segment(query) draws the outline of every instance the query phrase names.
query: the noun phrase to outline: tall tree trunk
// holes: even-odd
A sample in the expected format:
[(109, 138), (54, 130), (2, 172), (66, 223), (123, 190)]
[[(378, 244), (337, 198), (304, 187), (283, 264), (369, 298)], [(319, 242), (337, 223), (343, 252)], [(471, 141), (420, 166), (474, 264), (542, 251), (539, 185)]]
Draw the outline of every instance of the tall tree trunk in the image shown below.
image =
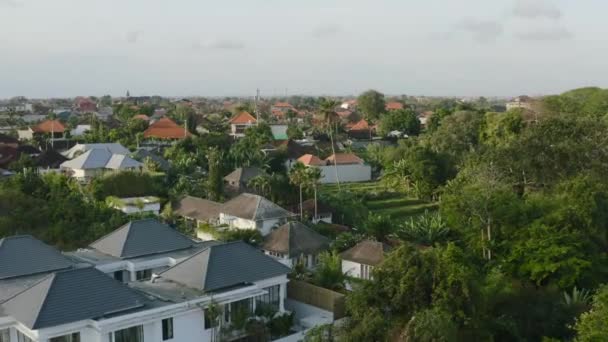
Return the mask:
[(337, 164), (333, 137), (331, 124), (330, 127), (330, 139), (332, 150), (332, 152), (334, 156), (334, 168), (336, 177), (336, 181), (338, 186), (338, 189), (341, 190), (340, 182), (339, 180), (339, 176), (337, 168)]
[(314, 206), (315, 204), (314, 211), (314, 219), (317, 219), (318, 214), (317, 203), (317, 186), (315, 183), (314, 190)]
[(482, 251), (483, 259), (486, 259), (486, 255), (485, 238), (484, 230), (483, 228), (479, 231), (481, 231), (481, 235)]
[[(491, 230), (492, 220), (491, 217), (488, 221), (487, 226), (487, 234), (488, 244), (492, 243), (491, 242)], [(492, 252), (490, 247), (488, 247), (488, 253), (487, 251), (488, 256), (488, 260), (491, 260), (492, 256)]]
[(300, 183), (300, 220), (303, 221), (303, 205), (302, 188), (302, 183)]

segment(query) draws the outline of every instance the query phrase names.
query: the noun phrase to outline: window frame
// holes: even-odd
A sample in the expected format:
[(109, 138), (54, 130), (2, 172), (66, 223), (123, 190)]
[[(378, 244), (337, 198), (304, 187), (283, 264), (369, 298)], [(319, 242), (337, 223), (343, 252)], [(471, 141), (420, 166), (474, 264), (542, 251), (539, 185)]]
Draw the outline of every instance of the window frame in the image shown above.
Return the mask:
[(161, 324), (162, 340), (165, 341), (174, 339), (174, 324), (173, 317), (162, 319)]

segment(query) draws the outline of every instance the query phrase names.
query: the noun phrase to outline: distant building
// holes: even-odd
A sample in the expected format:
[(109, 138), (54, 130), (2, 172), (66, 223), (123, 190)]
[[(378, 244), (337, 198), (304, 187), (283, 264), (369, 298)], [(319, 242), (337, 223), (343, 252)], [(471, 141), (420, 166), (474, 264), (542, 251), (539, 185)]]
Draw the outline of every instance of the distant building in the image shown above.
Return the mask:
[(33, 127), (30, 127), (25, 130), (18, 130), (19, 140), (30, 140), (37, 136), (47, 135), (51, 136), (56, 139), (63, 139), (66, 128), (60, 121), (56, 120), (46, 120)]
[(68, 150), (62, 153), (66, 158), (71, 159), (75, 158), (91, 150), (99, 149), (108, 151), (114, 154), (129, 155), (130, 151), (125, 147), (119, 143), (88, 143), (82, 144), (78, 143)]
[(140, 170), (143, 166), (143, 164), (125, 155), (112, 153), (111, 151), (104, 149), (92, 149), (71, 160), (66, 161), (61, 164), (60, 168), (71, 176), (81, 181), (87, 181), (94, 177), (102, 175), (107, 172), (126, 171), (131, 171)]
[(343, 102), (340, 106), (340, 108), (350, 110), (355, 109), (357, 105), (357, 100), (355, 99), (351, 100), (350, 100)]
[(389, 102), (385, 104), (385, 108), (387, 111), (398, 110), (404, 109), (404, 105), (402, 103), (393, 101), (394, 102)]
[(318, 263), (318, 254), (329, 249), (330, 240), (312, 229), (299, 222), (289, 222), (274, 230), (270, 234), (266, 236), (261, 246), (264, 253), (274, 258), (285, 265), (293, 268), (295, 265), (300, 264), (309, 269), (313, 269)]
[(298, 161), (309, 167), (316, 167), (320, 169), (322, 176), (320, 182), (324, 184), (341, 182), (363, 182), (371, 180), (371, 167), (353, 153), (337, 153), (324, 160), (322, 160), (316, 156), (308, 154), (299, 158)]
[(97, 106), (96, 102), (91, 99), (87, 97), (76, 97), (74, 106), (76, 111), (83, 113), (91, 112), (92, 113), (97, 111)]
[(508, 110), (517, 109), (523, 109), (532, 110), (533, 100), (531, 97), (527, 96), (523, 95), (525, 96), (520, 96), (515, 98), (509, 102), (506, 103), (506, 108), (508, 112)]
[(70, 135), (73, 137), (79, 137), (84, 136), (85, 133), (91, 131), (91, 125), (77, 125), (75, 128), (70, 131)]
[(163, 117), (149, 126), (144, 132), (144, 138), (152, 139), (171, 140), (184, 139), (192, 135), (186, 128), (178, 125), (172, 120), (166, 117)]
[(228, 175), (224, 177), (224, 180), (226, 188), (229, 192), (241, 193), (244, 192), (251, 192), (251, 189), (248, 184), (250, 180), (258, 176), (266, 175), (266, 172), (259, 168), (255, 167), (242, 167), (236, 169)]
[(389, 246), (381, 242), (369, 240), (364, 240), (341, 254), (342, 264), (342, 272), (352, 277), (368, 280), (372, 279), (372, 270), (383, 261), (386, 253), (390, 250)]
[(108, 201), (110, 206), (127, 214), (147, 213), (151, 213), (157, 216), (160, 212), (160, 200), (158, 197), (150, 196), (144, 196), (142, 197), (116, 198), (112, 198)]
[(272, 228), (286, 223), (288, 219), (295, 215), (261, 196), (248, 193), (244, 193), (223, 204), (219, 210), (219, 223), (227, 225), (231, 228), (236, 229), (257, 229), (264, 236), (270, 233)]
[(245, 130), (250, 127), (254, 126), (257, 122), (256, 118), (249, 113), (244, 111), (238, 114), (232, 118), (229, 122), (231, 126), (231, 135), (235, 137), (243, 137), (245, 134)]

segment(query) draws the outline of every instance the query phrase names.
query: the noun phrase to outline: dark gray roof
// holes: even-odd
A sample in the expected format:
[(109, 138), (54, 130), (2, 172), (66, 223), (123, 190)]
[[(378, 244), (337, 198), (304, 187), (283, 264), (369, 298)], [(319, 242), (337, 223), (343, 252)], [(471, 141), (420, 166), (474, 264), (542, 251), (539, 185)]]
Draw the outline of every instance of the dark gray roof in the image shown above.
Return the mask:
[(243, 193), (227, 202), (220, 208), (220, 213), (222, 213), (249, 220), (257, 221), (270, 219), (283, 218), (293, 216), (295, 215), (274, 203), (261, 196), (248, 193)]
[(153, 161), (164, 171), (168, 171), (171, 166), (169, 162), (165, 159), (158, 155), (146, 149), (140, 148), (130, 155), (131, 157), (141, 162), (145, 162), (146, 158), (150, 158)]
[(175, 206), (174, 210), (177, 215), (183, 216), (189, 218), (193, 218), (202, 221), (218, 220), (221, 204), (216, 202), (205, 199), (189, 196), (184, 196)]
[(73, 267), (74, 263), (54, 248), (28, 235), (22, 236), (13, 236), (0, 239), (0, 279), (10, 278), (54, 271)]
[(288, 274), (291, 270), (286, 266), (265, 255), (260, 251), (242, 241), (238, 241), (209, 247), (160, 274), (164, 278), (192, 288), (210, 292), (244, 284), (248, 284), (265, 279)]
[(194, 245), (194, 241), (183, 235), (173, 228), (154, 219), (145, 219), (143, 220), (131, 221), (109, 234), (92, 243), (90, 247), (103, 253), (116, 257), (125, 259), (175, 251), (190, 248)]
[(231, 182), (246, 186), (249, 181), (254, 178), (258, 176), (266, 174), (263, 170), (256, 167), (244, 167), (236, 169), (228, 175), (224, 177), (225, 181)]
[(31, 329), (38, 329), (60, 325), (87, 319), (98, 319), (121, 312), (143, 307), (146, 299), (127, 286), (117, 281), (94, 268), (80, 268), (51, 274), (35, 284), (6, 301), (2, 305), (3, 311)]
[(328, 249), (330, 241), (328, 238), (318, 233), (312, 229), (299, 222), (288, 222), (288, 223), (272, 231), (265, 239), (262, 245), (262, 249), (288, 255), (290, 257), (296, 257), (302, 254), (315, 254), (321, 251)]

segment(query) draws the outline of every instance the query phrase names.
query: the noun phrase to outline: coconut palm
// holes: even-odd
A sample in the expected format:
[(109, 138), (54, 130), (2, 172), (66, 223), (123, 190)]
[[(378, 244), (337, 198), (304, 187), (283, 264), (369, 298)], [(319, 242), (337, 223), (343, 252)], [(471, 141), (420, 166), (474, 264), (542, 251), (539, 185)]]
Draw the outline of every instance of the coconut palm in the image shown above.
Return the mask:
[(318, 210), (317, 209), (318, 205), (317, 200), (317, 190), (319, 182), (322, 177), (322, 174), (320, 169), (315, 167), (311, 167), (306, 170), (306, 179), (307, 185), (313, 188), (314, 194), (314, 217), (316, 218), (318, 214)]
[[(335, 150), (333, 136), (334, 127), (337, 127), (338, 117), (334, 109), (338, 106), (338, 101), (331, 99), (323, 98), (320, 102), (319, 111), (323, 117), (324, 123), (330, 138), (332, 153), (335, 156)], [(334, 159), (334, 167), (338, 189), (340, 189), (340, 184), (337, 166), (335, 158)]]
[(431, 213), (425, 210), (425, 213), (415, 218), (411, 218), (407, 221), (397, 230), (396, 235), (401, 239), (424, 245), (432, 245), (436, 243), (446, 241), (449, 237), (451, 232), (447, 224), (438, 213)]
[(306, 183), (307, 177), (307, 167), (303, 164), (297, 161), (292, 167), (289, 172), (289, 178), (291, 183), (299, 187), (300, 209), (300, 218), (303, 219), (303, 210), (302, 206), (303, 200), (303, 194), (302, 196), (303, 187)]
[(247, 184), (247, 186), (251, 188), (256, 190), (259, 194), (265, 197), (268, 197), (270, 186), (271, 181), (268, 175), (258, 175), (250, 180)]

